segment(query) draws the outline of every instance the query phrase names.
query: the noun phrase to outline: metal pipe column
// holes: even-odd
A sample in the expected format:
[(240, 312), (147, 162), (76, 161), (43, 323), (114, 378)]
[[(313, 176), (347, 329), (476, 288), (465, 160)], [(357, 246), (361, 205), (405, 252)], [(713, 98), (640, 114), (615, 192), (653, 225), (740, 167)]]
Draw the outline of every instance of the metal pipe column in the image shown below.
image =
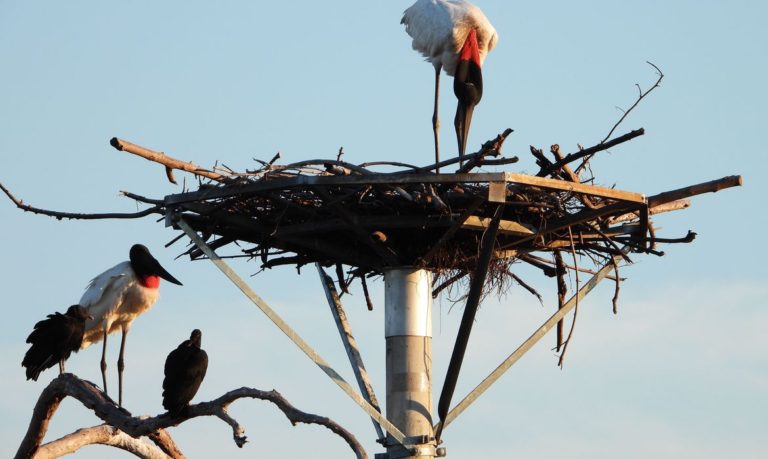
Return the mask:
[(385, 271), (386, 398), (386, 417), (405, 434), (409, 444), (407, 449), (389, 440), (387, 454), (389, 459), (418, 457), (423, 458), (435, 457), (435, 447), (432, 417), (432, 359), (431, 355), (432, 323), (431, 273), (425, 270), (405, 267)]

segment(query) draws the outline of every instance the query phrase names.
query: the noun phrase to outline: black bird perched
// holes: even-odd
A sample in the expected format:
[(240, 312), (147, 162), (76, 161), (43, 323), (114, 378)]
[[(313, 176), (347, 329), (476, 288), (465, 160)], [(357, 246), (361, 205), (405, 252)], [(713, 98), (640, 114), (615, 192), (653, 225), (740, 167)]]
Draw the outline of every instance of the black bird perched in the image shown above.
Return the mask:
[(48, 315), (46, 319), (36, 323), (33, 330), (26, 340), (31, 346), (23, 358), (22, 366), (26, 367), (26, 379), (37, 380), (41, 372), (53, 366), (58, 362), (60, 374), (64, 372), (64, 361), (69, 358), (72, 352), (77, 352), (80, 348), (84, 335), (86, 319), (92, 319), (85, 308), (79, 305), (71, 305), (64, 314), (58, 312)]
[(201, 383), (205, 376), (208, 364), (207, 353), (201, 349), (201, 333), (200, 329), (194, 329), (191, 334), (189, 339), (182, 342), (177, 348), (170, 352), (166, 360), (164, 370), (165, 377), (163, 383), (163, 406), (173, 416), (180, 415), (198, 391)]

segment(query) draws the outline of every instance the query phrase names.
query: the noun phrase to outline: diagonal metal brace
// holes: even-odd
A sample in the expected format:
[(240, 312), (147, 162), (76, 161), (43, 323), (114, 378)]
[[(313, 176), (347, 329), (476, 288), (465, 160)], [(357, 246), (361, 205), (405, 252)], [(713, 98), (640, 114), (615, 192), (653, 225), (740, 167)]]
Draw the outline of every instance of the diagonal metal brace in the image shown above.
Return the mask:
[(354, 401), (370, 416), (376, 420), (394, 439), (404, 446), (409, 446), (404, 434), (369, 403), (358, 393), (305, 341), (262, 299), (230, 268), (228, 264), (215, 253), (179, 215), (176, 223), (187, 235), (224, 274), (293, 342)]
[[(327, 299), (335, 322), (355, 376), (360, 390), (363, 396), (377, 411), (381, 412), (381, 410), (376, 397), (357, 345), (333, 281), (323, 269), (319, 263), (315, 263)], [(385, 441), (385, 437), (379, 424), (373, 418), (372, 421), (380, 442)]]
[[(573, 296), (554, 314), (545, 322), (489, 375), (448, 413), (444, 421), (439, 422), (435, 425), (435, 429), (447, 426), (494, 383), (554, 326), (561, 320), (602, 280), (613, 270), (614, 263), (618, 263), (620, 256), (612, 256), (612, 260), (608, 262)], [(630, 251), (626, 247), (623, 251)]]

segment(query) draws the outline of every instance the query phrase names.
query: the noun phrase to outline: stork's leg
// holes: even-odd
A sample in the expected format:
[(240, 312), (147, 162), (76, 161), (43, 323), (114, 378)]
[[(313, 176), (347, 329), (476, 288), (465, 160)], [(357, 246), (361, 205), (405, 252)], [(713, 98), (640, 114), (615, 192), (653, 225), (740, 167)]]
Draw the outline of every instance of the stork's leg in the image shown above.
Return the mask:
[(61, 359), (59, 361), (59, 366), (60, 374), (63, 374), (65, 370), (64, 365), (64, 361), (65, 360)]
[(119, 406), (122, 407), (123, 383), (124, 357), (124, 353), (126, 338), (129, 329), (123, 328), (122, 331), (121, 343), (118, 361), (117, 363), (118, 371), (118, 382), (119, 386), (118, 403)]
[(105, 323), (103, 331), (103, 339), (102, 356), (100, 365), (102, 374), (103, 386), (104, 392), (106, 396), (108, 394), (107, 385), (106, 371), (107, 367), (106, 359), (107, 337), (108, 335), (107, 330), (107, 326)]
[[(432, 120), (433, 125), (434, 141), (436, 164), (440, 163), (439, 162), (439, 134), (438, 136), (440, 125), (438, 111), (439, 90), (440, 74), (442, 66), (441, 64), (435, 64), (435, 87), (434, 106), (434, 110)], [(436, 167), (436, 172), (439, 173), (439, 167)]]

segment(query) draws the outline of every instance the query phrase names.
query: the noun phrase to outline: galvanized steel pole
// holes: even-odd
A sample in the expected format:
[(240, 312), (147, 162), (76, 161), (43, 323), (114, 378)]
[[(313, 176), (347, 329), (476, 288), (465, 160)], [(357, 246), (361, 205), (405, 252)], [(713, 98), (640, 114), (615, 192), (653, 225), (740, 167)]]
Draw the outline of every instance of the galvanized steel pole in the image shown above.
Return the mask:
[(431, 458), (436, 456), (432, 417), (432, 359), (431, 355), (432, 319), (431, 273), (425, 270), (407, 267), (385, 271), (386, 398), (386, 414), (388, 419), (405, 434), (408, 445), (407, 449), (393, 441), (388, 441), (387, 458)]

